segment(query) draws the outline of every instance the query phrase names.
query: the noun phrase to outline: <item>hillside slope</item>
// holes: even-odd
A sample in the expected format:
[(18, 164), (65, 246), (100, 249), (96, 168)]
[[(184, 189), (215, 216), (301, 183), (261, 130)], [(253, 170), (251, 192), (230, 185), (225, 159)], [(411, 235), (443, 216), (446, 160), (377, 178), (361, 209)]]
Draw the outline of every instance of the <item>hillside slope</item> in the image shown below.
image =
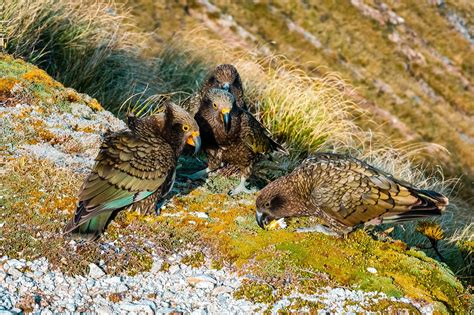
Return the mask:
[[(103, 109), (96, 100), (63, 86), (40, 69), (7, 55), (0, 55), (0, 80), (2, 131), (2, 160), (6, 163), (2, 176), (2, 199), (0, 252), (6, 256), (1, 259), (0, 276), (5, 285), (0, 293), (4, 298), (0, 308), (30, 310), (44, 307), (57, 312), (68, 310), (86, 311), (92, 309), (91, 302), (100, 295), (100, 302), (94, 310), (99, 311), (101, 306), (113, 311), (148, 309), (158, 310), (157, 305), (167, 305), (167, 311), (220, 310), (230, 303), (241, 311), (273, 309), (290, 310), (308, 309), (334, 311), (394, 310), (459, 312), (468, 307), (469, 296), (460, 282), (446, 266), (398, 240), (375, 240), (364, 231), (359, 231), (344, 239), (337, 239), (316, 233), (296, 233), (293, 225), (312, 224), (304, 220), (295, 220), (286, 230), (262, 231), (256, 224), (254, 218), (254, 194), (231, 198), (225, 193), (238, 179), (216, 175), (200, 187), (178, 176), (172, 197), (159, 216), (123, 211), (98, 243), (78, 244), (62, 236), (62, 228), (75, 209), (76, 194), (85, 175), (90, 168), (104, 131), (124, 128), (124, 124)], [(191, 163), (181, 160), (181, 172)], [(135, 287), (142, 281), (148, 281), (147, 286)], [(77, 296), (85, 286), (92, 289)], [(248, 299), (252, 304), (245, 304), (237, 299)], [(165, 283), (150, 281), (155, 276)], [(19, 285), (32, 290), (17, 290)], [(204, 305), (196, 302), (203, 299), (207, 301)]]

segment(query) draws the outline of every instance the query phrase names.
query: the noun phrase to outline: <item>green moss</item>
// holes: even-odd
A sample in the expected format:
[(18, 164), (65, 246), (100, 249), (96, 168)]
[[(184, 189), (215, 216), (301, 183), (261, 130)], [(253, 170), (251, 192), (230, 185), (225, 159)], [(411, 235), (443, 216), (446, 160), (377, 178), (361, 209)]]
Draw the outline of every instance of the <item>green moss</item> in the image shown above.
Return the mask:
[(255, 281), (248, 280), (244, 280), (240, 287), (234, 291), (233, 296), (237, 299), (245, 299), (254, 303), (260, 303), (271, 304), (275, 302), (277, 297), (274, 295), (273, 288), (267, 284)]
[(181, 261), (181, 263), (191, 266), (195, 268), (201, 267), (205, 262), (205, 257), (203, 253), (201, 252), (197, 252), (192, 254), (191, 254), (184, 257), (183, 258)]
[(161, 265), (160, 271), (167, 272), (169, 270), (170, 266), (171, 266), (169, 262), (163, 262), (162, 267)]
[(303, 312), (305, 313), (308, 312), (311, 314), (316, 311), (321, 310), (325, 308), (325, 305), (319, 302), (309, 301), (304, 299), (298, 298), (296, 298), (291, 300), (291, 304), (280, 311), (279, 314), (292, 314), (296, 312), (298, 313)]
[(412, 314), (416, 315), (421, 314), (419, 310), (415, 307), (409, 304), (401, 302), (395, 302), (387, 300), (381, 300), (375, 304), (370, 305), (367, 311), (379, 313), (384, 314)]

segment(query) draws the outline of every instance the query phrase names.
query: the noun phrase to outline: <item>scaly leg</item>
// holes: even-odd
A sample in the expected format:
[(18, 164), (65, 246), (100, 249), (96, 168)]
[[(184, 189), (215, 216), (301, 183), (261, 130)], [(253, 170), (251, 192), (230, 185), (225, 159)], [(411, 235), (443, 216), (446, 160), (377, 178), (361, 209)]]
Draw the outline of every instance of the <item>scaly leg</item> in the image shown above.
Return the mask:
[(248, 189), (246, 186), (246, 182), (247, 178), (245, 176), (241, 176), (241, 180), (238, 186), (232, 190), (231, 190), (227, 193), (232, 196), (234, 196), (240, 193), (247, 193), (249, 194), (254, 193), (257, 191), (254, 189)]

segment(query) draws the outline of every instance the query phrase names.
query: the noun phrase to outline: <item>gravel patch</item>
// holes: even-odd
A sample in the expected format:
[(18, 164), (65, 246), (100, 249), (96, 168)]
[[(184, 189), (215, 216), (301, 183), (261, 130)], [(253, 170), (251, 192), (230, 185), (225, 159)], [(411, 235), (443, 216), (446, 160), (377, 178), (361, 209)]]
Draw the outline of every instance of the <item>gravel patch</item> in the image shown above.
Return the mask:
[(363, 312), (372, 305), (383, 300), (406, 303), (415, 306), (424, 314), (433, 314), (432, 305), (420, 305), (406, 298), (392, 298), (378, 292), (368, 292), (344, 288), (321, 288), (314, 295), (294, 293), (279, 300), (272, 305), (255, 304), (245, 300), (236, 300), (232, 294), (241, 284), (244, 278), (240, 277), (226, 269), (217, 270), (203, 266), (195, 268), (180, 263), (181, 257), (173, 254), (167, 260), (173, 263), (167, 271), (162, 271), (161, 267), (164, 260), (155, 256), (151, 270), (134, 276), (107, 275), (97, 264), (90, 263), (88, 276), (68, 276), (57, 270), (53, 270), (45, 258), (28, 261), (0, 257), (0, 314), (13, 314), (21, 312), (20, 307), (25, 307), (25, 301), (34, 314), (49, 314), (62, 313), (69, 314), (85, 312), (89, 313), (108, 314), (126, 313), (133, 314), (169, 314), (175, 312), (187, 314), (244, 314), (255, 313), (260, 314), (266, 311), (276, 314), (290, 306), (295, 299), (321, 303), (322, 307), (317, 314), (336, 313), (344, 313), (353, 314)]

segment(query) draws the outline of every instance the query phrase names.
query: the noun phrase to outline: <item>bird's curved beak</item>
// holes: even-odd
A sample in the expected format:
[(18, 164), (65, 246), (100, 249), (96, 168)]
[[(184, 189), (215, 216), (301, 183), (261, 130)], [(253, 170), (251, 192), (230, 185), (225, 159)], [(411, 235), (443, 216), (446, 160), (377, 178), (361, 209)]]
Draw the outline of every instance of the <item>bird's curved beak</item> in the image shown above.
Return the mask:
[(198, 153), (201, 147), (201, 140), (200, 135), (198, 131), (193, 131), (191, 135), (188, 138), (186, 142), (186, 143), (195, 147), (194, 154)]
[(227, 91), (231, 90), (230, 89), (230, 84), (227, 82), (226, 82), (222, 85), (222, 89), (226, 90)]
[(267, 221), (267, 216), (266, 214), (261, 212), (258, 209), (256, 212), (256, 219), (257, 223), (261, 229), (266, 229)]
[(229, 108), (225, 108), (221, 110), (221, 119), (223, 122), (225, 131), (227, 134), (230, 130), (231, 126), (231, 121), (230, 110)]

